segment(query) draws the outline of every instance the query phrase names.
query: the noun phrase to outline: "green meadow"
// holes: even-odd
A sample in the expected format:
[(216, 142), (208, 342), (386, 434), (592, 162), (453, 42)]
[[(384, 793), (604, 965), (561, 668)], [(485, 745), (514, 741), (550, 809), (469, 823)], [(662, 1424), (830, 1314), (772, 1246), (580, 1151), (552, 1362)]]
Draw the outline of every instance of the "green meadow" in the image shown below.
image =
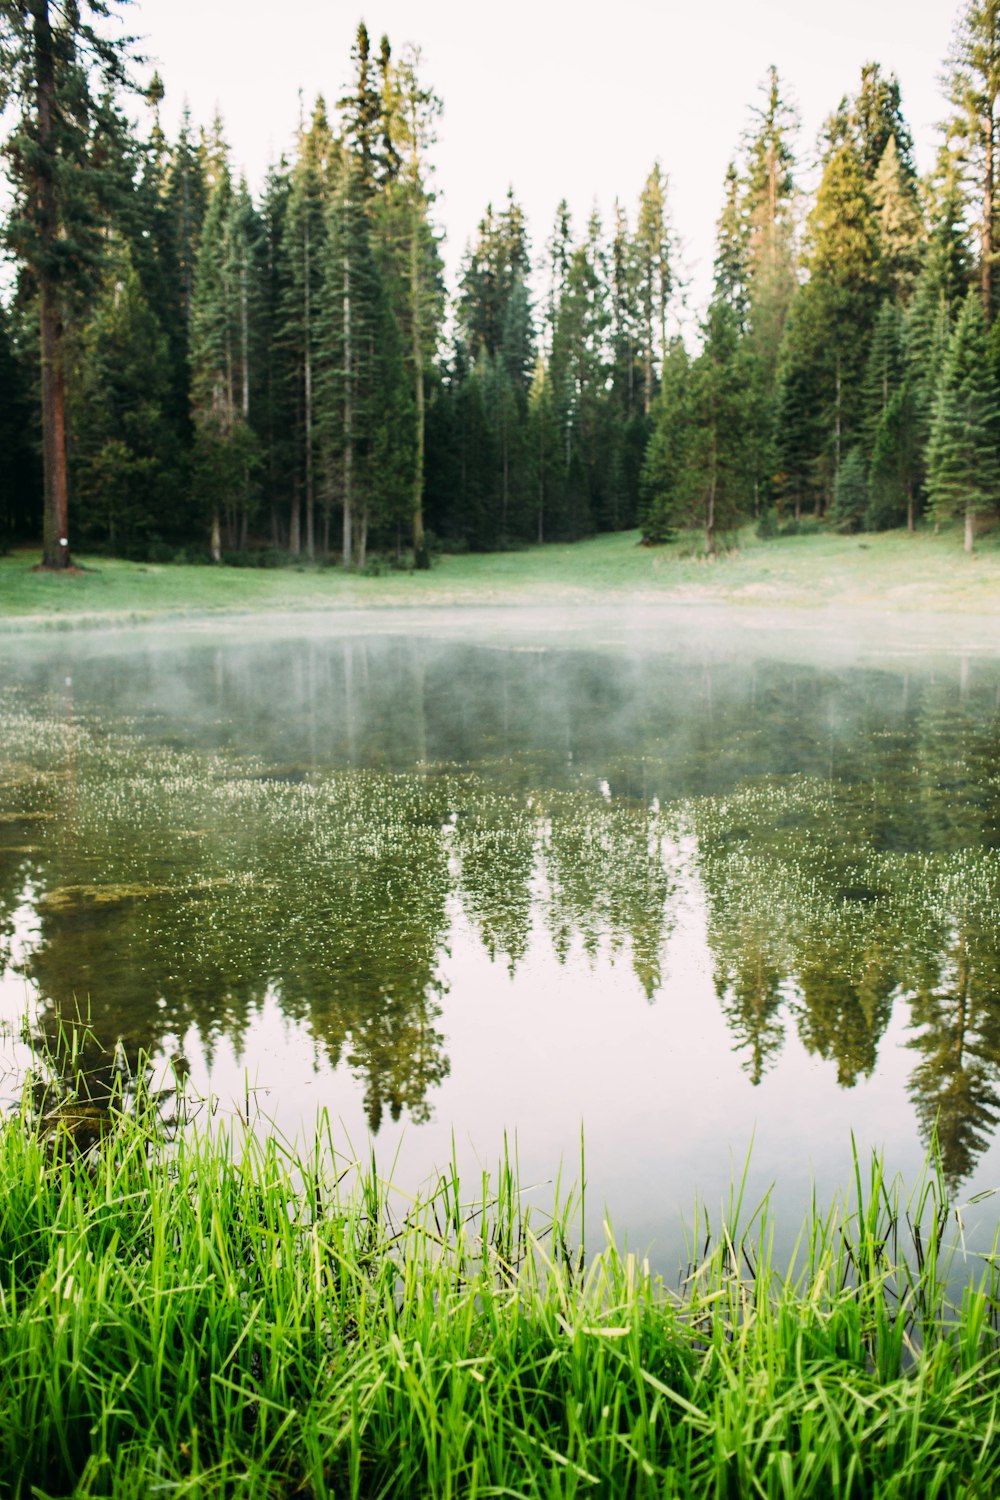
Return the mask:
[(134, 563), (107, 557), (82, 557), (80, 571), (70, 576), (33, 571), (36, 552), (21, 550), (0, 558), (0, 628), (95, 625), (171, 615), (409, 606), (539, 605), (560, 606), (629, 600), (634, 603), (735, 603), (755, 609), (790, 607), (973, 614), (1000, 613), (1000, 533), (982, 536), (972, 557), (964, 555), (957, 526), (939, 531), (897, 532), (852, 536), (819, 531), (761, 541), (750, 528), (729, 539), (732, 545), (713, 561), (705, 560), (695, 533), (658, 547), (641, 546), (638, 532), (615, 533), (573, 544), (534, 546), (506, 553), (439, 555), (429, 571), (394, 570), (384, 558), (363, 575), (302, 563), (273, 568)]

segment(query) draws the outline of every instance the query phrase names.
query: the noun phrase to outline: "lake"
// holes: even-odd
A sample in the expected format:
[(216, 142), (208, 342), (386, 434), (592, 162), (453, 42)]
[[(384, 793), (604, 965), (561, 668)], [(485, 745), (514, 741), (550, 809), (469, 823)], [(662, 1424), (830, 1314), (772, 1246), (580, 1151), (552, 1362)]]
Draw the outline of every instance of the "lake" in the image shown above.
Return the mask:
[[(26, 1056), (15, 1028), (28, 1007), (42, 1033), (85, 1007), (108, 1070), (145, 1052), (221, 1111), (257, 1109), (289, 1136), (309, 1129), (322, 1109), (344, 1151), (368, 1152), (405, 1187), (426, 1181), (455, 1154), (471, 1188), (508, 1142), (541, 1203), (557, 1173), (578, 1179), (582, 1131), (591, 1244), (605, 1206), (616, 1230), (668, 1271), (678, 1265), (697, 1193), (713, 1211), (750, 1154), (749, 1197), (773, 1188), (779, 1231), (792, 1234), (815, 1182), (821, 1201), (849, 1181), (851, 1137), (913, 1180), (936, 1125), (945, 1172), (960, 1200), (1000, 1184), (1000, 654), (955, 636), (938, 649), (931, 623), (840, 622), (806, 612), (784, 618), (697, 608), (639, 612), (391, 611), (0, 638), (0, 1007), (8, 1026), (0, 1093), (13, 1106)], [(968, 1210), (970, 1235), (996, 1224), (995, 1200)]]

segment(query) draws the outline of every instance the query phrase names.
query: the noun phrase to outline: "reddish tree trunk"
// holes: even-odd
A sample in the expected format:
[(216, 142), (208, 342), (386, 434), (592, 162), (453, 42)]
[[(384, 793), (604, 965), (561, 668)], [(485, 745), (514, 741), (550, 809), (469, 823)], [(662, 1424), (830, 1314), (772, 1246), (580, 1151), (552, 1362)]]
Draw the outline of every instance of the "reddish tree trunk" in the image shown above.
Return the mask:
[(58, 217), (53, 165), (55, 150), (55, 85), (53, 41), (49, 16), (49, 0), (32, 0), (31, 11), (34, 22), (38, 146), (40, 159), (36, 179), (40, 258), (38, 265), (41, 377), (41, 404), (44, 486), (42, 567), (63, 570), (72, 566), (68, 538), (68, 498), (62, 322), (52, 270), (52, 257), (58, 233)]

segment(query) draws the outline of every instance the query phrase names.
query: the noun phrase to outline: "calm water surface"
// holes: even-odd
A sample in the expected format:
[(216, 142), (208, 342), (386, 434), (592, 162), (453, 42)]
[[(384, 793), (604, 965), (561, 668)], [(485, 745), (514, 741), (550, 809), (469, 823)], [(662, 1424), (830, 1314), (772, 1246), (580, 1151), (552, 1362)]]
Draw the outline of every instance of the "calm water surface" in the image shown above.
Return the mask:
[[(515, 1137), (524, 1181), (577, 1176), (583, 1126), (589, 1205), (665, 1266), (676, 1262), (696, 1192), (715, 1205), (752, 1144), (751, 1194), (774, 1184), (779, 1220), (796, 1224), (814, 1181), (822, 1198), (847, 1181), (852, 1135), (913, 1178), (936, 1121), (946, 1170), (961, 1198), (1000, 1184), (1000, 662), (986, 653), (822, 653), (783, 632), (748, 637), (738, 620), (644, 618), (640, 626), (608, 615), (510, 620), (467, 615), (329, 619), (311, 632), (249, 626), (0, 642), (0, 1004), (12, 1023), (32, 1004), (44, 1031), (85, 1002), (100, 1038), (174, 1063), (223, 1108), (244, 1108), (249, 1096), (291, 1135), (328, 1110), (338, 1132), (405, 1184), (424, 1181), (456, 1151), (465, 1172), (479, 1172)], [(22, 1050), (8, 1037), (0, 1093), (16, 1098)], [(996, 1208), (972, 1209), (986, 1228)]]

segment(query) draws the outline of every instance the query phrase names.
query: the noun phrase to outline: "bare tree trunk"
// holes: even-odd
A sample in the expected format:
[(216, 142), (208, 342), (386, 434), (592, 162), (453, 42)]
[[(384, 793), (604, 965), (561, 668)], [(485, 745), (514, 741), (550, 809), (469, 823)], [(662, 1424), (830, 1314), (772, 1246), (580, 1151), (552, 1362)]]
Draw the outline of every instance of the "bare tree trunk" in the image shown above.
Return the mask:
[(366, 566), (367, 554), (368, 516), (367, 503), (363, 508), (361, 518), (358, 553), (358, 567), (362, 572)]
[(717, 479), (717, 465), (716, 444), (713, 437), (711, 460), (710, 480), (707, 494), (705, 518), (705, 542), (706, 554), (709, 559), (714, 559), (716, 554), (715, 533), (715, 510)]
[[(423, 510), (423, 498), (425, 455), (425, 395), (420, 311), (421, 307), (418, 244), (418, 211), (415, 186), (411, 217), (410, 254), (411, 346), (414, 376), (416, 447), (413, 482), (413, 542), (414, 566), (420, 570), (429, 565), (426, 546)], [(416, 175), (416, 147), (414, 146), (414, 178)]]
[(308, 221), (305, 226), (304, 251), (304, 397), (305, 473), (305, 507), (306, 553), (311, 560), (315, 555), (313, 445), (312, 431), (313, 423), (311, 336), (311, 260)]
[(55, 149), (55, 89), (54, 50), (49, 13), (49, 0), (30, 0), (34, 26), (38, 147), (42, 160), (36, 174), (40, 261), (38, 268), (41, 375), (41, 405), (44, 487), (42, 567), (62, 571), (72, 566), (68, 537), (68, 487), (65, 414), (65, 386), (62, 319), (51, 271), (52, 256), (58, 236), (58, 215), (54, 182), (50, 165)]
[[(244, 244), (240, 270), (240, 350), (241, 372), (241, 409), (244, 425), (249, 428), (250, 394), (247, 270)], [(247, 546), (250, 502), (250, 474), (248, 465), (244, 465), (243, 476), (243, 489), (240, 524), (239, 551), (244, 552)]]
[(988, 328), (992, 322), (992, 286), (994, 251), (994, 229), (995, 125), (992, 108), (990, 108), (986, 132), (983, 191), (983, 209), (980, 233), (980, 293), (984, 317)]
[(342, 564), (345, 569), (351, 567), (353, 559), (352, 517), (353, 495), (353, 388), (350, 255), (349, 246), (345, 245), (343, 288), (344, 387), (343, 429), (344, 445), (343, 468), (343, 503)]
[(968, 555), (974, 552), (975, 535), (974, 512), (971, 507), (967, 507), (965, 511), (964, 540), (964, 550)]
[(644, 414), (648, 416), (651, 410), (652, 402), (653, 374), (653, 334), (651, 311), (646, 320), (646, 339), (644, 355)]
[(544, 442), (541, 421), (539, 421), (538, 485), (538, 515), (537, 538), (538, 543), (542, 544), (544, 540), (544, 530), (543, 526), (544, 512)]

